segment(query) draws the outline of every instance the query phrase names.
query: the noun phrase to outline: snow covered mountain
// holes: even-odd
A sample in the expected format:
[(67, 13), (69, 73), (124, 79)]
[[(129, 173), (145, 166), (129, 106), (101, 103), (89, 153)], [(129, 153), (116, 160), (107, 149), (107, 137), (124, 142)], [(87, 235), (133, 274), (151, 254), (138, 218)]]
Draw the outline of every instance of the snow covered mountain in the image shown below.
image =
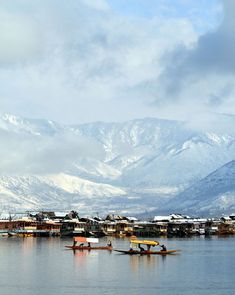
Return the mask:
[(186, 190), (175, 197), (166, 207), (170, 210), (177, 207), (180, 212), (195, 213), (195, 212), (206, 215), (212, 215), (226, 213), (230, 213), (235, 211), (235, 161), (231, 161), (199, 181)]
[[(215, 129), (213, 125), (201, 131), (192, 127), (186, 122), (163, 120), (151, 118), (140, 119), (122, 123), (104, 123), (100, 122), (70, 126), (64, 126), (52, 121), (27, 119), (5, 114), (0, 119), (0, 154), (1, 158), (0, 173), (0, 209), (20, 210), (42, 208), (60, 208), (76, 209), (82, 212), (87, 213), (114, 211), (136, 213), (160, 209), (175, 196), (182, 198), (179, 193), (190, 187), (226, 163), (234, 159), (235, 151), (235, 130), (228, 127), (235, 125), (235, 116), (220, 115), (215, 119), (220, 120), (220, 128)], [(178, 203), (172, 200), (172, 210), (177, 212), (181, 208)]]
[(94, 183), (90, 181), (81, 179), (73, 176), (61, 173), (56, 175), (32, 176), (23, 176), (19, 177), (15, 176), (2, 176), (0, 179), (0, 205), (2, 210), (6, 211), (10, 210), (14, 211), (31, 210), (45, 210), (43, 209), (54, 210), (60, 209), (69, 210), (75, 208), (82, 212), (92, 213), (96, 209), (98, 213), (100, 204), (104, 203), (104, 209), (109, 209), (109, 205), (115, 197), (125, 196), (126, 192), (119, 188), (112, 187), (111, 185), (105, 184)]

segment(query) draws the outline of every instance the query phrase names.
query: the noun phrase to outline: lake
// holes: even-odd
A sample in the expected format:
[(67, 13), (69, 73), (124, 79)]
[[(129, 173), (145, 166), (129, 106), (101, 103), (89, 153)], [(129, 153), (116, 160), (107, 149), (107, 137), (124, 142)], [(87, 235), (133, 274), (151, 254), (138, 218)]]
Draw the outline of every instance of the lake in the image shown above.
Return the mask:
[[(126, 295), (169, 294), (198, 294), (235, 294), (235, 237), (214, 237), (209, 238), (202, 237), (184, 238), (161, 238), (157, 240), (166, 245), (168, 249), (181, 249), (181, 254), (165, 256), (129, 256), (107, 251), (73, 251), (65, 249), (65, 245), (72, 245), (72, 239), (52, 238), (15, 238), (0, 237), (0, 290), (2, 295), (12, 295), (16, 294), (33, 295), (75, 294), (80, 295), (122, 294)], [(129, 238), (118, 239), (112, 238), (114, 248), (123, 249), (129, 249)], [(107, 238), (101, 238), (99, 244), (107, 244)]]

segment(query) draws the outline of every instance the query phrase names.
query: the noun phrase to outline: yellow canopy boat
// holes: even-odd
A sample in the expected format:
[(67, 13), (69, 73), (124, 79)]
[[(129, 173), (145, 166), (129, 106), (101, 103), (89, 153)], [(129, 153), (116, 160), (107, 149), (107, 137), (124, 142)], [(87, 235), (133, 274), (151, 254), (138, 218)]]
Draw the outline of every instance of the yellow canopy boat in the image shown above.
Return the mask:
[[(157, 246), (161, 244), (157, 241), (147, 240), (131, 239), (130, 242), (131, 243), (130, 248), (129, 250), (122, 250), (114, 249), (114, 251), (124, 254), (135, 255), (133, 254), (148, 255), (154, 254), (161, 255), (173, 254), (179, 251), (180, 250), (166, 250), (166, 248), (163, 250), (154, 251), (150, 250), (151, 246)], [(142, 245), (146, 245), (147, 246), (147, 250), (140, 246)]]
[(144, 245), (155, 246), (159, 245), (159, 242), (150, 240), (138, 240), (137, 239), (129, 241), (133, 244), (140, 244)]

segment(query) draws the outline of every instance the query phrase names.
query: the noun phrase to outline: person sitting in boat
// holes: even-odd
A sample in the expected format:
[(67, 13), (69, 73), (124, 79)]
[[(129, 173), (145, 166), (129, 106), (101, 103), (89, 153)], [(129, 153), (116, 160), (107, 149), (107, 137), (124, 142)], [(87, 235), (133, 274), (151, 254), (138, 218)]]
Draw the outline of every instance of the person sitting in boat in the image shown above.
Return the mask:
[(132, 243), (130, 243), (130, 246), (129, 251), (132, 251), (130, 252), (134, 251), (132, 247)]
[(161, 251), (167, 251), (167, 249), (165, 245), (164, 244), (159, 246), (162, 248)]
[(151, 245), (147, 245), (147, 251), (150, 251), (151, 247)]
[(112, 242), (109, 240), (107, 244), (107, 246), (111, 247), (112, 246)]
[(139, 244), (138, 246), (141, 252), (145, 251), (145, 249)]
[(78, 247), (83, 247), (84, 245), (84, 243), (82, 243), (78, 245), (80, 246)]

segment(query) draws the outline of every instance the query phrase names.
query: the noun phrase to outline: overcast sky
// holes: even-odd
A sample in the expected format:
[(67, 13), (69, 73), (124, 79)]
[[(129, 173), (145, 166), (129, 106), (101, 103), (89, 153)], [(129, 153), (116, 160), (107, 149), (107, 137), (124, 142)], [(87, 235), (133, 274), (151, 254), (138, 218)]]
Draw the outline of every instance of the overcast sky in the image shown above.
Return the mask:
[(0, 0), (0, 113), (6, 112), (25, 117), (50, 119), (63, 123), (79, 123), (97, 121), (120, 121), (151, 116), (163, 118), (182, 119), (203, 116), (208, 113), (235, 113), (235, 1), (231, 0), (62, 0)]

